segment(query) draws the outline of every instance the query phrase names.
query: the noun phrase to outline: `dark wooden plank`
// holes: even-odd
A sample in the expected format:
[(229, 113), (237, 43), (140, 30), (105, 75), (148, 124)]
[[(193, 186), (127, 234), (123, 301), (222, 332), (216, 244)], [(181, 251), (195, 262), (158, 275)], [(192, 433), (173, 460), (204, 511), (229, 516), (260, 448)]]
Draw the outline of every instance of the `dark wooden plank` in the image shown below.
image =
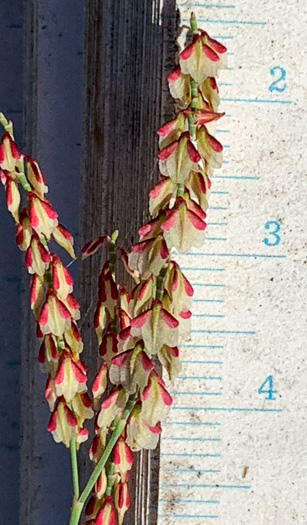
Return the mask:
[[(169, 42), (176, 39), (177, 27), (175, 1), (163, 2), (158, 0), (151, 2), (144, 0), (88, 0), (86, 6), (85, 57), (85, 87), (83, 129), (83, 161), (80, 235), (83, 242), (118, 229), (120, 233), (119, 244), (127, 250), (137, 238), (137, 230), (148, 218), (148, 192), (158, 179), (157, 162), (157, 138), (156, 131), (162, 122), (162, 114), (173, 109), (166, 94), (162, 96), (162, 87), (166, 87), (165, 76), (169, 71), (164, 66), (174, 60), (175, 45)], [(125, 519), (125, 524), (152, 525), (157, 524), (157, 507), (159, 484), (159, 449), (152, 452), (143, 451), (135, 455), (135, 463), (130, 482), (131, 506)], [(79, 281), (83, 312), (88, 312), (85, 335), (86, 360), (92, 378), (97, 364), (97, 350), (96, 337), (91, 327), (93, 311), (97, 293), (97, 277), (103, 257), (96, 256), (85, 261)], [(87, 478), (92, 468), (87, 459), (86, 447), (84, 447), (82, 458), (83, 482)], [(119, 269), (119, 274), (123, 284), (128, 285), (126, 276)]]

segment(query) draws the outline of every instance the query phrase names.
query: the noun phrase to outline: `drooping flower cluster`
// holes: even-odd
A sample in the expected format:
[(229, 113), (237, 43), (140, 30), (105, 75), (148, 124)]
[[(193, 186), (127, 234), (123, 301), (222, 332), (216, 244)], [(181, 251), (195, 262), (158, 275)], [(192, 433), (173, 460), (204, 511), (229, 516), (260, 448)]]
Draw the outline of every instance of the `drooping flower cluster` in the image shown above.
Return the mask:
[[(49, 250), (48, 242), (53, 239), (74, 258), (73, 241), (71, 234), (58, 221), (58, 215), (46, 197), (47, 187), (43, 176), (37, 163), (30, 156), (21, 154), (13, 138), (12, 125), (1, 113), (0, 119), (5, 131), (0, 144), (0, 157), (1, 179), (6, 191), (7, 206), (16, 223), (16, 242), (19, 248), (25, 252), (25, 265), (31, 277), (30, 294), (30, 302), (37, 324), (37, 336), (41, 341), (38, 360), (43, 371), (48, 374), (45, 392), (45, 396), (50, 408), (51, 415), (48, 427), (56, 442), (63, 442), (68, 448), (72, 439), (76, 440), (77, 446), (87, 439), (88, 432), (83, 426), (84, 420), (93, 416), (90, 399), (87, 393), (85, 365), (80, 361), (79, 355), (84, 346), (76, 323), (80, 316), (79, 305), (72, 293), (73, 283), (71, 276), (57, 255)], [(21, 197), (19, 189), (22, 185), (26, 198), (26, 206), (20, 210)]]
[[(94, 489), (86, 511), (88, 518), (87, 524), (112, 525), (116, 523), (115, 507), (120, 525), (129, 503), (127, 481), (132, 462), (131, 451), (156, 448), (161, 430), (161, 422), (168, 412), (172, 399), (155, 364), (159, 361), (171, 380), (180, 370), (178, 343), (189, 335), (193, 289), (172, 255), (174, 250), (182, 252), (201, 245), (204, 241), (210, 182), (209, 177), (222, 163), (222, 146), (209, 132), (206, 125), (224, 115), (216, 112), (219, 100), (215, 77), (224, 66), (226, 48), (211, 38), (204, 31), (195, 29), (192, 16), (193, 42), (179, 54), (180, 64), (168, 77), (170, 90), (178, 105), (179, 111), (175, 119), (163, 125), (158, 131), (160, 148), (159, 155), (160, 181), (150, 193), (150, 211), (152, 218), (139, 230), (140, 240), (133, 246), (130, 254), (120, 249), (125, 268), (136, 284), (130, 293), (116, 283), (114, 260), (114, 240), (102, 237), (84, 247), (84, 255), (90, 255), (105, 241), (109, 242), (111, 259), (104, 264), (99, 280), (99, 296), (95, 316), (95, 329), (103, 362), (96, 376), (93, 391), (96, 406), (95, 435), (90, 452), (91, 459), (97, 464), (102, 455), (111, 432), (123, 413), (129, 396), (134, 396), (134, 407), (110, 461), (116, 465), (109, 478), (104, 469)], [(111, 382), (112, 386), (99, 406), (99, 400)]]

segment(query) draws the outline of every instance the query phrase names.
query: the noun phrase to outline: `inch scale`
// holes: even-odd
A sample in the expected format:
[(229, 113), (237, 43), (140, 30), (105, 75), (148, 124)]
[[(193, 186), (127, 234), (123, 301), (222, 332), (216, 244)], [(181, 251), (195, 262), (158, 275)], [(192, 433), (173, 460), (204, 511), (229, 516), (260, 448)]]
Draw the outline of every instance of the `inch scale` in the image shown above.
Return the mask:
[(226, 111), (226, 115), (217, 126), (215, 134), (224, 145), (224, 165), (212, 178), (207, 237), (202, 249), (177, 258), (195, 290), (191, 338), (182, 347), (181, 354), (183, 365), (181, 374), (172, 387), (174, 404), (163, 430), (160, 465), (159, 525), (307, 525), (307, 442), (306, 317), (306, 237), (304, 233), (306, 190), (303, 186), (304, 150), (302, 146), (303, 128), (302, 120), (303, 92), (302, 63), (307, 54), (302, 49), (303, 2), (296, 0), (278, 4), (270, 0), (256, 2), (219, 0), (214, 4), (181, 0), (178, 4), (182, 24), (188, 24), (191, 11), (195, 12), (199, 26), (228, 47), (228, 69), (222, 72), (219, 79), (221, 102), (220, 111)]

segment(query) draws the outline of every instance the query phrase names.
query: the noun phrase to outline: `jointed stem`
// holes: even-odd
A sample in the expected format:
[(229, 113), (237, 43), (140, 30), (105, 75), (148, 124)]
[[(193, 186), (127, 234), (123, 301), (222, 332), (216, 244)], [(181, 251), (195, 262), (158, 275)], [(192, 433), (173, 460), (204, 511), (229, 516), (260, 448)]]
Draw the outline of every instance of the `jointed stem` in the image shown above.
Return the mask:
[(80, 497), (74, 503), (71, 511), (71, 515), (69, 525), (78, 525), (84, 505), (92, 490), (101, 472), (109, 458), (117, 441), (121, 435), (126, 425), (127, 420), (135, 404), (136, 393), (130, 396), (126, 406), (121, 420), (117, 424), (113, 431), (104, 451), (92, 474), (89, 479)]
[(76, 501), (79, 497), (79, 484), (78, 469), (77, 460), (76, 441), (74, 437), (70, 442), (71, 463), (72, 469), (73, 490), (74, 496), (74, 500)]

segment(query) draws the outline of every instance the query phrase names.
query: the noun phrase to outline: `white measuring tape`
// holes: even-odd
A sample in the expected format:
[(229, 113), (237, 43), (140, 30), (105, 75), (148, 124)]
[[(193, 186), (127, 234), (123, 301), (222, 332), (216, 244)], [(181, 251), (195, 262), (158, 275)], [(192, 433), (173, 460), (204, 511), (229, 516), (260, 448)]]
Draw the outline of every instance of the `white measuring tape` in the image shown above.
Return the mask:
[(182, 268), (195, 289), (191, 338), (181, 349), (183, 369), (174, 386), (174, 403), (168, 420), (164, 425), (161, 452), (159, 525), (292, 525), (307, 525), (307, 451), (306, 284), (306, 195), (303, 185), (304, 161), (302, 110), (304, 106), (302, 68), (306, 52), (303, 48), (303, 3), (299, 0), (275, 3), (271, 0), (246, 1), (216, 0), (212, 3), (178, 1), (182, 24), (188, 24), (191, 11), (195, 12), (199, 26), (228, 47), (228, 67), (219, 77), (221, 101), (220, 110), (227, 113), (216, 128), (216, 136), (224, 145), (224, 165), (212, 178), (207, 238), (203, 247), (179, 258)]

